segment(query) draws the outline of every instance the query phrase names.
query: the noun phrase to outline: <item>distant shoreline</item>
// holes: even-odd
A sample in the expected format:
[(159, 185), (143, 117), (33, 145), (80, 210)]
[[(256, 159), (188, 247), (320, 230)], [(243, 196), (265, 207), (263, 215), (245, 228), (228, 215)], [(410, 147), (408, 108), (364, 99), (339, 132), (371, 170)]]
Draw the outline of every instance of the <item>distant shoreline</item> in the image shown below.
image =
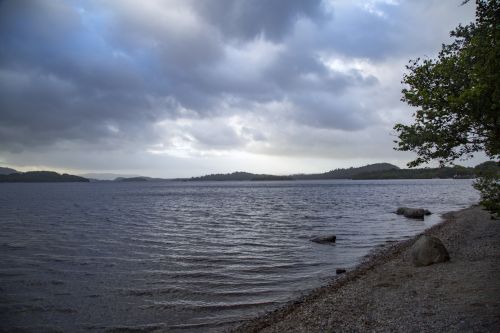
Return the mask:
[(5, 175), (0, 175), (0, 183), (57, 183), (80, 182), (90, 182), (86, 178), (73, 175), (65, 174), (59, 174), (55, 172), (49, 171), (29, 171), (31, 172), (17, 173), (18, 172)]
[(96, 180), (92, 179), (80, 180), (17, 180), (13, 181), (9, 180), (0, 180), (0, 184), (45, 184), (68, 183), (101, 183), (105, 184), (128, 183), (173, 183), (177, 182), (192, 183), (241, 183), (252, 182), (250, 183), (267, 182), (277, 183), (284, 182), (297, 182), (304, 181), (302, 182), (341, 181), (365, 181), (369, 180), (373, 181), (396, 180), (402, 181), (421, 180), (455, 180), (476, 179), (474, 178), (394, 178), (372, 179), (362, 179), (337, 178), (333, 179), (261, 179), (239, 180), (189, 180), (167, 179), (143, 180)]
[(333, 280), (329, 285), (321, 287), (283, 307), (242, 324), (233, 332), (310, 332), (343, 331), (492, 331), (500, 329), (500, 318), (497, 313), (500, 308), (500, 250), (497, 245), (500, 241), (500, 221), (491, 219), (490, 214), (479, 207), (472, 207), (443, 215), (443, 221), (426, 230), (424, 234), (436, 236), (442, 240), (450, 253), (451, 262), (416, 268), (410, 263), (409, 249), (418, 237), (396, 243), (384, 249), (372, 252), (367, 259), (351, 271)]
[(451, 167), (408, 169), (403, 169), (388, 163), (377, 163), (359, 167), (343, 168), (315, 174), (298, 174), (284, 175), (258, 174), (239, 171), (231, 173), (222, 173), (186, 178), (157, 178), (142, 176), (128, 176), (109, 174), (104, 174), (108, 179), (96, 179), (91, 176), (100, 174), (90, 174), (77, 176), (66, 174), (61, 175), (52, 171), (36, 171), (20, 172), (10, 168), (0, 167), (0, 182), (128, 182), (169, 181), (184, 181), (188, 182), (197, 181), (282, 181), (305, 180), (365, 180), (414, 179), (472, 179), (487, 173), (495, 172), (500, 173), (500, 165), (493, 161), (488, 161), (473, 167), (465, 167), (456, 165)]

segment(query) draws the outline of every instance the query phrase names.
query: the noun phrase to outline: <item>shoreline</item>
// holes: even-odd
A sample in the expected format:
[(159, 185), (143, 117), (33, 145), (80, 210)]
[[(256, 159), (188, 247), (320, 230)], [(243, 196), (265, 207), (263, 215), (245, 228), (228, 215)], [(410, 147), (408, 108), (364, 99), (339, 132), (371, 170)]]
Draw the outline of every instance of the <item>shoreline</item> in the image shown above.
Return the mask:
[[(317, 288), (277, 309), (254, 318), (234, 328), (230, 332), (298, 332), (351, 331), (461, 331), (465, 330), (500, 331), (500, 221), (491, 219), (491, 214), (475, 205), (468, 208), (443, 214), (442, 221), (411, 238), (373, 250), (353, 269), (335, 278), (328, 284)], [(432, 235), (441, 239), (450, 253), (450, 262), (423, 267), (413, 267), (409, 258), (409, 249), (421, 234)], [(481, 241), (471, 243), (467, 235)], [(483, 254), (471, 258), (470, 252)], [(470, 274), (476, 280), (467, 279)], [(456, 300), (464, 301), (461, 306)], [(490, 285), (483, 285), (486, 280)]]

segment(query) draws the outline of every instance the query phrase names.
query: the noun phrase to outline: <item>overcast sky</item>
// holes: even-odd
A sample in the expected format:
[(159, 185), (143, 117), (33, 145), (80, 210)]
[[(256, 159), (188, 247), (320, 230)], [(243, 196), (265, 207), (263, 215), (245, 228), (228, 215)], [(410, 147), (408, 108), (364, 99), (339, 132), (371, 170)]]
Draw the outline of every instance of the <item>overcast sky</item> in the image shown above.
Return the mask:
[(384, 161), (404, 167), (413, 154), (393, 151), (394, 122), (411, 122), (412, 110), (400, 101), (401, 81), (408, 60), (420, 57), (435, 57), (443, 42), (449, 42), (449, 31), (460, 23), (466, 24), (474, 19), (474, 4), (460, 6), (461, 0), (435, 1), (362, 0), (358, 1), (268, 0), (154, 0), (39, 1), (5, 0), (0, 2), (0, 165), (22, 169), (48, 169), (78, 173), (96, 171), (174, 177), (240, 170), (281, 174), (304, 172), (322, 172), (339, 167), (357, 166)]

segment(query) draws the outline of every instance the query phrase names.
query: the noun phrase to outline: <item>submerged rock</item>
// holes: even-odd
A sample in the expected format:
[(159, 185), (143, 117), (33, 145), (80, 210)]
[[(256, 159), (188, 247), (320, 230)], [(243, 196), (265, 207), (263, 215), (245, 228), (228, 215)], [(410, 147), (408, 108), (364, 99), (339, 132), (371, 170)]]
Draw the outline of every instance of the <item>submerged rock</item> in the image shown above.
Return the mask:
[(418, 239), (413, 245), (411, 249), (411, 253), (412, 261), (415, 266), (426, 266), (437, 263), (445, 262), (451, 259), (450, 258), (448, 251), (439, 238), (433, 236), (422, 235)]
[(325, 235), (327, 236), (322, 236), (316, 237), (310, 240), (313, 242), (321, 244), (331, 244), (335, 243), (336, 239), (336, 235)]
[(401, 215), (403, 215), (408, 218), (423, 219), (425, 215), (430, 215), (431, 213), (429, 210), (421, 208), (416, 208), (400, 207), (396, 210), (396, 214)]

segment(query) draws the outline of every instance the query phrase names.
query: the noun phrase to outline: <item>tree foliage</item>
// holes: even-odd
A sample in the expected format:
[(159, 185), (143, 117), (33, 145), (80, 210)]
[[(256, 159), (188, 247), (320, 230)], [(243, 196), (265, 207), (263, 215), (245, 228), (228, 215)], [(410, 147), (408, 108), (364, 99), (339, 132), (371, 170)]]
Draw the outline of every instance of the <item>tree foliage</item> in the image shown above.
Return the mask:
[(477, 179), (475, 183), (473, 184), (474, 188), (480, 191), (482, 200), (481, 201), (482, 205), (486, 207), (489, 210), (498, 214), (500, 214), (500, 183), (498, 180), (498, 174), (491, 174), (493, 173), (484, 175)]
[(444, 165), (460, 158), (470, 158), (475, 152), (483, 151), (492, 159), (498, 159), (500, 155), (500, 0), (483, 1), (476, 2), (476, 21), (465, 26), (460, 25), (450, 34), (454, 39), (452, 43), (447, 45), (443, 44), (437, 59), (418, 59), (410, 62), (407, 68), (409, 72), (402, 77), (404, 86), (402, 101), (418, 109), (414, 114), (414, 123), (410, 125), (396, 124), (394, 128), (398, 134), (396, 150), (417, 152), (417, 158), (407, 164), (412, 167), (435, 160)]

